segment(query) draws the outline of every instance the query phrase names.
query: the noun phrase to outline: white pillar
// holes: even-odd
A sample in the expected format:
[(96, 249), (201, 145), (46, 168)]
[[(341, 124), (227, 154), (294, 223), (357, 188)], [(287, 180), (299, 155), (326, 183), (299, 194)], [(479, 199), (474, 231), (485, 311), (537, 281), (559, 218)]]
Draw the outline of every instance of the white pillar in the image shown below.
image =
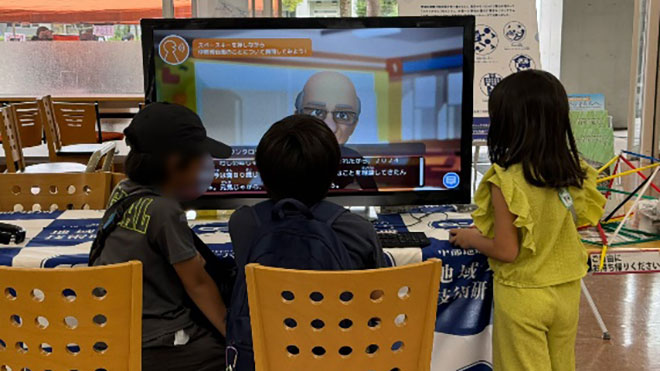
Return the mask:
[(560, 78), (563, 15), (563, 0), (536, 0), (538, 26), (539, 30), (539, 38), (541, 62), (541, 68)]
[(175, 14), (174, 13), (174, 4), (173, 0), (162, 0), (162, 8), (163, 18), (174, 18)]
[(198, 4), (197, 0), (191, 0), (191, 14), (193, 18), (198, 18)]

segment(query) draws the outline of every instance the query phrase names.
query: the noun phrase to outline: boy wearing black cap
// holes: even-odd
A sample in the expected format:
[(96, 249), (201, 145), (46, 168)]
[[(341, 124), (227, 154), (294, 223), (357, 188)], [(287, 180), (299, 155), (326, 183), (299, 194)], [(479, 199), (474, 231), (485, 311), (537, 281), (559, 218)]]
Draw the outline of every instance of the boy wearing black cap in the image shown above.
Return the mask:
[(143, 265), (143, 370), (219, 370), (224, 368), (224, 339), (214, 336), (192, 313), (198, 309), (215, 328), (224, 336), (226, 309), (217, 286), (204, 269), (205, 262), (195, 247), (193, 236), (179, 202), (197, 198), (210, 186), (214, 172), (212, 158), (225, 158), (231, 156), (231, 148), (208, 137), (200, 119), (194, 112), (182, 106), (163, 103), (152, 103), (137, 114), (124, 133), (131, 150), (126, 159), (125, 168), (128, 179), (120, 183), (113, 192), (107, 214), (112, 213), (113, 205), (130, 204), (122, 209), (117, 225), (105, 238), (101, 249), (92, 250), (90, 261), (94, 266), (140, 260)]

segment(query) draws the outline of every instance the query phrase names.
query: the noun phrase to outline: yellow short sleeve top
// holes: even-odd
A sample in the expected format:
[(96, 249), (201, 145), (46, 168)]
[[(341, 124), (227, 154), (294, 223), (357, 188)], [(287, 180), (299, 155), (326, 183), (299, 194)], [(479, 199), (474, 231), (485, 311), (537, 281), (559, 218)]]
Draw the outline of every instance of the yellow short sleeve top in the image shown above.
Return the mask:
[[(479, 208), (473, 213), (474, 225), (487, 237), (494, 238), (494, 212), (491, 199), (491, 184), (500, 188), (510, 211), (516, 218), (513, 224), (518, 228), (520, 249), (517, 259), (510, 264), (490, 259), (490, 265), (494, 272), (494, 279), (501, 284), (517, 287), (534, 288), (561, 284), (582, 278), (587, 272), (587, 252), (580, 239), (571, 213), (560, 200), (557, 189), (537, 187), (530, 184), (525, 180), (521, 164), (515, 164), (506, 169), (494, 164), (485, 175), (475, 195), (475, 202)], [(597, 171), (584, 162), (583, 166), (588, 172), (582, 188), (569, 187), (578, 219), (578, 225), (596, 225), (603, 213), (605, 198), (596, 188)]]

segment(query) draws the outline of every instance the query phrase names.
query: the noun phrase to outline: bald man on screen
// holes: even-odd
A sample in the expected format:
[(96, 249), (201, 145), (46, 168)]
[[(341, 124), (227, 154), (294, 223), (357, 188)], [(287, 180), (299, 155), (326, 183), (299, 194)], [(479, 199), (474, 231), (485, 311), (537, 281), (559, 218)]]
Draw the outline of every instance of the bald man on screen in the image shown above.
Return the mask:
[(332, 71), (323, 71), (311, 76), (296, 99), (296, 113), (312, 115), (324, 121), (329, 128), (334, 132), (340, 145), (344, 145), (353, 133), (358, 123), (361, 108), (361, 104), (354, 85), (348, 77), (340, 73)]
[[(340, 146), (342, 157), (363, 159), (362, 155), (355, 149), (347, 147), (346, 144), (355, 130), (358, 123), (361, 110), (361, 103), (353, 83), (346, 75), (333, 71), (323, 71), (312, 75), (305, 84), (303, 89), (298, 95), (295, 102), (295, 113), (300, 114), (306, 114), (314, 116), (322, 120), (334, 133)], [(372, 176), (354, 176), (338, 176), (332, 185), (339, 189), (352, 189), (377, 190), (378, 186)], [(342, 164), (340, 169), (352, 170), (353, 175), (364, 171), (362, 164)]]

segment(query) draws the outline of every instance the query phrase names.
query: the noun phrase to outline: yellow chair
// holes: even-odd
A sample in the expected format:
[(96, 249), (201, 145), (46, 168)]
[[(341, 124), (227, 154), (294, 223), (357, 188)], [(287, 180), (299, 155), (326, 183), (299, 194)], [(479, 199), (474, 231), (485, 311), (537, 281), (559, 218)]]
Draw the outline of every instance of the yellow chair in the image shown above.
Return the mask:
[(257, 371), (322, 370), (357, 370), (416, 371), (429, 370), (430, 366), (442, 263), (438, 260), (430, 260), (419, 264), (392, 268), (360, 271), (306, 271), (282, 269), (250, 264), (246, 266), (246, 273), (256, 367)]
[(114, 265), (89, 268), (31, 269), (0, 267), (0, 370), (53, 370), (80, 370), (141, 371), (142, 265), (138, 261)]

